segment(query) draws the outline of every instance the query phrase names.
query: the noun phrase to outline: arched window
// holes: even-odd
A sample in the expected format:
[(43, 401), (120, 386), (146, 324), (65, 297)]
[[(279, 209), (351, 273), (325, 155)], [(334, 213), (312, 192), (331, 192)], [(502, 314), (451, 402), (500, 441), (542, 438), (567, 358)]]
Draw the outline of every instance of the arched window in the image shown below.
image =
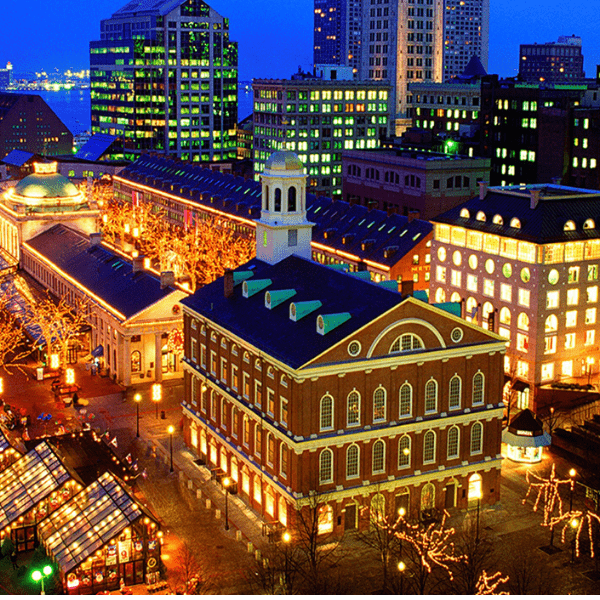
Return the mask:
[(355, 389), (348, 394), (347, 400), (347, 426), (355, 426), (360, 424), (360, 397), (359, 393)]
[(438, 389), (438, 385), (436, 380), (430, 379), (425, 386), (425, 413), (437, 412)]
[(333, 429), (333, 399), (331, 395), (326, 395), (321, 399), (320, 408), (320, 429), (321, 431)]
[(269, 209), (269, 204), (268, 206), (269, 198), (269, 187), (267, 186), (265, 186), (265, 192), (263, 206), (263, 210), (268, 211)]
[(482, 452), (483, 430), (483, 424), (477, 422), (472, 425), (471, 430), (471, 446), (470, 450), (472, 455), (477, 454)]
[(276, 446), (276, 442), (274, 436), (270, 433), (267, 438), (267, 462), (272, 467), (275, 462)]
[(267, 370), (267, 374), (269, 378), (274, 379), (274, 371), (273, 367), (269, 366)]
[(142, 371), (141, 354), (140, 350), (136, 350), (131, 353), (131, 373), (137, 373)]
[(370, 512), (370, 518), (372, 522), (378, 522), (384, 519), (385, 515), (385, 497), (380, 493), (376, 493), (373, 497), (371, 501)]
[(495, 224), (499, 225), (503, 225), (503, 219), (501, 215), (497, 214), (493, 216), (492, 222)]
[(477, 372), (473, 378), (473, 405), (483, 404), (484, 400), (484, 376), (482, 372)]
[(288, 190), (288, 211), (293, 212), (291, 211), (296, 211), (296, 188), (295, 186), (291, 186)]
[(487, 221), (486, 220), (486, 216), (484, 212), (482, 211), (478, 211), (476, 215), (476, 220), (483, 222)]
[(346, 478), (350, 479), (359, 477), (359, 464), (360, 450), (357, 444), (353, 444), (348, 447), (346, 455)]
[(453, 426), (448, 430), (447, 445), (447, 459), (453, 459), (459, 457), (459, 440), (460, 432), (458, 426)]
[(572, 231), (576, 230), (576, 225), (574, 221), (570, 220), (566, 221), (568, 222), (565, 222), (563, 230), (566, 231)]
[(426, 464), (431, 463), (435, 461), (436, 447), (436, 437), (435, 432), (431, 431), (427, 431), (424, 436), (423, 445), (423, 463)]
[(446, 298), (446, 293), (444, 289), (439, 287), (436, 291), (435, 296), (435, 302), (437, 303), (441, 303), (445, 302)]
[(421, 511), (427, 511), (432, 510), (435, 506), (435, 488), (432, 483), (428, 483), (423, 486), (421, 493)]
[(583, 229), (595, 229), (595, 223), (593, 219), (588, 219), (584, 222), (583, 227)]
[(375, 391), (373, 397), (373, 422), (383, 421), (386, 417), (386, 390), (382, 387), (378, 387)]
[(455, 291), (456, 292), (453, 292), (450, 298), (450, 301), (453, 302), (460, 302), (461, 298), (460, 293)]
[(382, 440), (378, 440), (373, 444), (372, 457), (372, 474), (378, 474), (383, 473), (385, 469), (385, 444)]
[(553, 332), (557, 331), (558, 327), (558, 319), (556, 315), (553, 314), (548, 316), (545, 322), (545, 331), (548, 332)]
[(410, 467), (411, 461), (411, 439), (408, 435), (404, 435), (399, 439), (398, 452), (398, 468), (405, 468)]
[(411, 385), (406, 381), (400, 388), (399, 393), (399, 418), (407, 417), (411, 416), (412, 412), (412, 403), (413, 389)]
[(280, 473), (283, 478), (287, 477), (288, 470), (289, 452), (288, 446), (284, 442), (280, 446), (280, 463), (279, 467)]
[(527, 314), (523, 312), (521, 312), (518, 316), (517, 325), (518, 329), (520, 329), (525, 331), (529, 331), (529, 318)]
[(333, 482), (333, 452), (329, 449), (324, 449), (321, 453), (319, 459), (319, 484), (325, 484)]
[(486, 329), (488, 328), (489, 324), (490, 315), (494, 312), (494, 306), (489, 302), (484, 302), (482, 309), (482, 327)]
[(450, 379), (449, 386), (449, 409), (456, 409), (460, 408), (461, 404), (461, 400), (462, 384), (461, 378), (456, 374)]
[(475, 310), (477, 306), (477, 301), (474, 297), (469, 297), (466, 302), (465, 307), (466, 307), (465, 316), (465, 320), (471, 322), (475, 318), (477, 314)]
[(396, 338), (390, 348), (389, 353), (399, 353), (424, 348), (424, 344), (420, 338), (414, 334), (410, 333), (406, 333), (408, 334), (403, 334)]
[(279, 522), (284, 526), (282, 527), (287, 527), (288, 520), (287, 519), (287, 504), (284, 497), (280, 495), (278, 503), (278, 518)]
[(462, 218), (470, 219), (470, 213), (468, 209), (464, 208), (461, 208), (459, 216)]
[(282, 192), (280, 188), (276, 188), (275, 190), (274, 203), (274, 211), (279, 212), (281, 212), (281, 210)]
[(502, 324), (510, 326), (511, 324), (511, 310), (506, 307), (502, 307), (500, 310), (499, 315), (499, 319)]
[(246, 350), (243, 355), (243, 361), (247, 363), (250, 363), (250, 356), (248, 352)]
[(511, 219), (510, 223), (510, 227), (520, 229), (521, 227), (521, 223), (519, 219), (515, 217)]
[(319, 507), (318, 512), (318, 534), (322, 534), (329, 533), (333, 531), (333, 526), (334, 516), (333, 509), (330, 505), (326, 504)]

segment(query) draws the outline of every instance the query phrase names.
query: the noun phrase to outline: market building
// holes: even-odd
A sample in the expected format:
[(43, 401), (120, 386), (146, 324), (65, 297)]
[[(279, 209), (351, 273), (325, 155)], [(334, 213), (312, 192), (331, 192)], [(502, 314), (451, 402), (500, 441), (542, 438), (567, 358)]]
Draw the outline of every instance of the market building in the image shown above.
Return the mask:
[(336, 533), (363, 528), (365, 509), (394, 513), (403, 506), (412, 519), (443, 509), (461, 509), (498, 502), (499, 488), (504, 339), (435, 306), (401, 295), (386, 282), (375, 283), (360, 276), (311, 261), (310, 232), (313, 224), (307, 219), (303, 165), (292, 152), (277, 152), (268, 159), (262, 178), (262, 212), (257, 224), (257, 258), (183, 299), (185, 345), (183, 418), (185, 443), (218, 476), (231, 476), (240, 497), (264, 518), (293, 528), (296, 512), (316, 497), (319, 502), (319, 533)]

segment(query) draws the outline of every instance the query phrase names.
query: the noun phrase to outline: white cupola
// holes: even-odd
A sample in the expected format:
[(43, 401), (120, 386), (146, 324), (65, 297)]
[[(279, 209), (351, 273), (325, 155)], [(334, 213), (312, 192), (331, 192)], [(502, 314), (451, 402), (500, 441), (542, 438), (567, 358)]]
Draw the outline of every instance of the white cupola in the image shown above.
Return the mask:
[(261, 176), (262, 194), (261, 217), (256, 222), (256, 252), (257, 258), (270, 264), (274, 264), (293, 254), (311, 260), (311, 231), (314, 224), (307, 221), (306, 214), (306, 179), (305, 168), (296, 154), (290, 151), (276, 151), (267, 159), (264, 171)]

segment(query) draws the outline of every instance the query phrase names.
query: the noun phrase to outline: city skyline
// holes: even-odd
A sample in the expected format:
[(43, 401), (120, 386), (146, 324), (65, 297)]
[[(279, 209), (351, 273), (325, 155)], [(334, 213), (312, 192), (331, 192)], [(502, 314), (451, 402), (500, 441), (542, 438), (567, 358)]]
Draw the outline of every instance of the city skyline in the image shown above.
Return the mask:
[[(99, 0), (81, 10), (81, 1), (67, 0), (52, 4), (33, 0), (27, 4), (13, 5), (7, 15), (5, 31), (0, 43), (0, 65), (11, 61), (16, 73), (27, 72), (89, 68), (89, 42), (98, 37), (100, 20), (108, 18), (125, 4), (125, 0)], [(223, 16), (230, 19), (230, 38), (239, 42), (239, 80), (255, 78), (287, 78), (301, 66), (305, 70), (312, 67), (313, 41), (313, 0), (289, 1), (275, 4), (274, 0), (258, 0), (251, 2), (215, 0), (208, 3)], [(501, 3), (492, 0), (490, 12), (490, 49), (489, 72), (508, 77), (518, 74), (519, 44), (556, 41), (559, 35), (578, 35), (583, 39), (584, 68), (588, 77), (594, 76), (596, 64), (600, 64), (600, 51), (596, 43), (599, 17), (593, 9), (597, 6), (590, 0), (581, 0), (576, 11), (560, 0), (538, 1), (539, 13), (518, 0), (505, 0)]]

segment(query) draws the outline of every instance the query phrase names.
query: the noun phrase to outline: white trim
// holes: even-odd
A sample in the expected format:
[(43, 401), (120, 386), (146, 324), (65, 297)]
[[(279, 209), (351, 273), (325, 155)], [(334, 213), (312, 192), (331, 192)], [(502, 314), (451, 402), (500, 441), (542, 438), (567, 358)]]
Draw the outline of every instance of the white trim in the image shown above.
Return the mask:
[[(426, 321), (422, 319), (410, 317), (395, 322), (381, 331), (372, 343), (367, 353), (367, 358), (371, 358), (376, 347), (384, 335), (388, 334), (392, 330), (400, 326), (408, 324), (420, 325), (431, 331), (435, 336), (443, 349), (447, 348), (445, 342), (438, 329)], [(418, 335), (413, 332), (407, 332), (412, 334), (421, 339)], [(398, 354), (405, 354), (403, 353), (394, 353), (394, 356)], [(386, 353), (387, 356), (390, 353)]]

